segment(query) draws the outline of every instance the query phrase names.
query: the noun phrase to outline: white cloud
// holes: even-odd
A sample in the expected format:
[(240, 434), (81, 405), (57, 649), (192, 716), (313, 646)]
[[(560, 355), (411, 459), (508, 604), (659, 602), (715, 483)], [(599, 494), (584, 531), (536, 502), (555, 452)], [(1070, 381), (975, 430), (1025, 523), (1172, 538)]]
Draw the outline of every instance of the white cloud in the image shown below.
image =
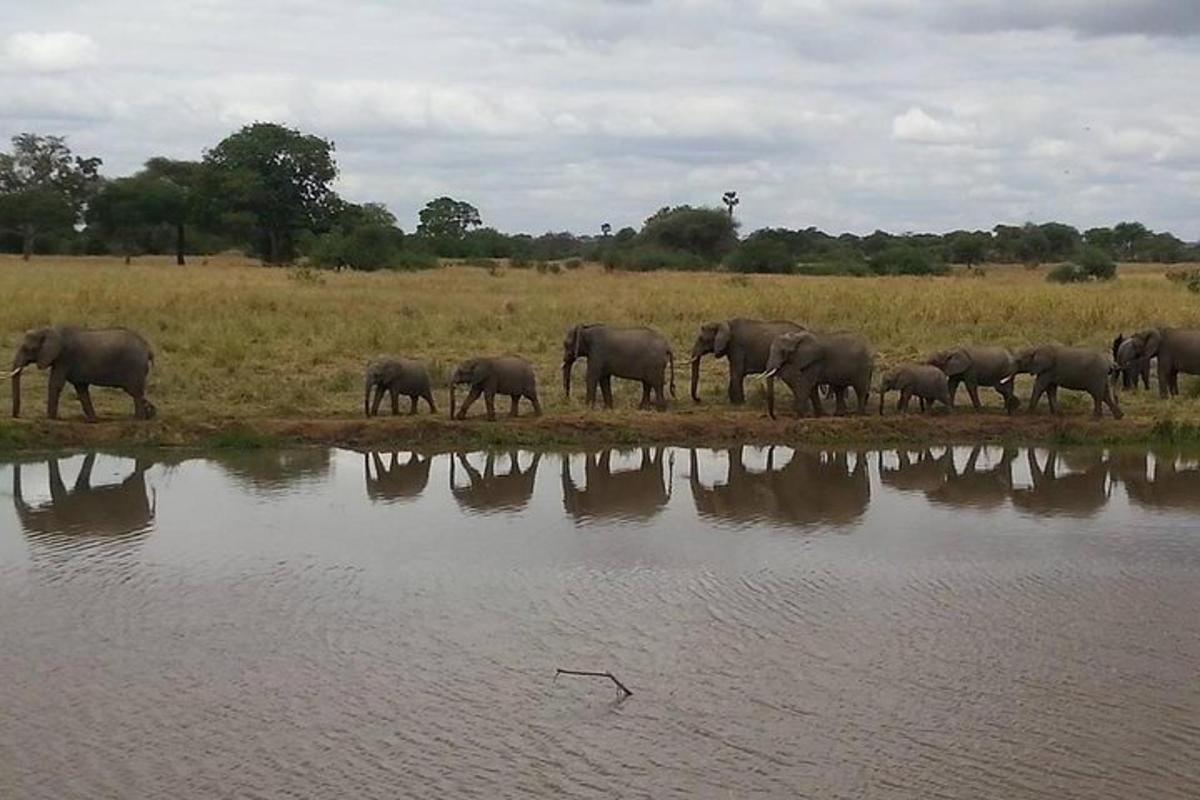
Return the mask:
[(932, 144), (956, 144), (966, 142), (973, 138), (975, 131), (974, 126), (951, 121), (941, 121), (932, 117), (920, 107), (912, 107), (904, 113), (895, 117), (892, 122), (891, 132), (893, 138), (899, 141)]
[(93, 64), (97, 60), (99, 49), (96, 44), (89, 36), (69, 31), (50, 32), (21, 32), (10, 35), (6, 42), (6, 53), (14, 65), (35, 71), (46, 72), (69, 71)]

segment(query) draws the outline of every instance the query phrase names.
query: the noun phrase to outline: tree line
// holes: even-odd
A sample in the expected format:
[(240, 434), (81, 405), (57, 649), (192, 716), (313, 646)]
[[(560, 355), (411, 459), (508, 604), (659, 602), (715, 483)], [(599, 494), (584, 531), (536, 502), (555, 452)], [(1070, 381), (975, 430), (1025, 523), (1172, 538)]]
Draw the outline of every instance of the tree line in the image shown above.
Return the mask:
[(427, 202), (413, 231), (406, 233), (383, 203), (349, 203), (332, 189), (338, 173), (334, 142), (278, 124), (259, 122), (240, 128), (193, 161), (153, 157), (135, 174), (113, 178), (101, 175), (102, 159), (75, 155), (63, 137), (25, 133), (12, 138), (10, 152), (0, 152), (0, 252), (113, 255), (173, 254), (180, 265), (188, 256), (238, 250), (274, 265), (302, 260), (321, 266), (363, 269), (431, 267), (443, 259), (506, 259), (515, 264), (576, 259), (602, 262), (607, 268), (632, 270), (724, 268), (741, 272), (832, 274), (938, 274), (951, 264), (1072, 262), (1077, 268), (1060, 272), (1067, 280), (1103, 277), (1112, 261), (1175, 263), (1200, 259), (1200, 247), (1133, 221), (1083, 230), (1057, 222), (998, 225), (990, 230), (959, 230), (943, 234), (913, 233), (830, 234), (815, 228), (764, 228), (741, 237), (734, 211), (740, 201), (734, 191), (724, 192), (720, 206), (665, 206), (647, 217), (639, 228), (600, 224), (595, 234), (552, 232), (537, 235), (505, 233), (484, 224), (477, 208), (467, 202), (444, 196)]

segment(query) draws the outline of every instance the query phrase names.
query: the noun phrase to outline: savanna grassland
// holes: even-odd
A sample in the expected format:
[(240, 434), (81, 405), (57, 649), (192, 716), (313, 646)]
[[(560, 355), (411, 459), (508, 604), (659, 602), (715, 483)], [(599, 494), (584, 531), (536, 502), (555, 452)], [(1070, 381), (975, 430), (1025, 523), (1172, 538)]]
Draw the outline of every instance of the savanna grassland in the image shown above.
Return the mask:
[[(885, 278), (738, 276), (720, 273), (606, 273), (597, 267), (550, 270), (454, 266), (423, 272), (334, 273), (265, 268), (244, 260), (213, 258), (180, 268), (163, 259), (49, 258), (0, 259), (0, 335), (5, 353), (11, 353), (24, 329), (52, 323), (129, 326), (145, 334), (157, 353), (149, 391), (160, 417), (149, 423), (134, 423), (128, 397), (112, 389), (93, 392), (102, 423), (85, 426), (70, 387), (63, 396), (63, 423), (44, 421), (45, 375), (27, 370), (23, 420), (0, 420), (0, 447), (30, 447), (93, 444), (251, 443), (278, 438), (340, 443), (527, 443), (606, 439), (619, 442), (765, 440), (1041, 439), (1050, 437), (1112, 441), (1192, 434), (1200, 423), (1199, 380), (1183, 379), (1183, 397), (1161, 402), (1156, 392), (1122, 393), (1126, 420), (1089, 421), (1090, 400), (1066, 392), (1066, 416), (1004, 417), (994, 392), (980, 391), (989, 409), (980, 415), (961, 407), (951, 415), (771, 421), (764, 415), (763, 392), (751, 379), (746, 409), (731, 409), (724, 403), (725, 364), (704, 359), (701, 406), (688, 400), (688, 355), (698, 324), (734, 316), (793, 319), (815, 329), (861, 331), (877, 348), (877, 375), (882, 368), (958, 342), (997, 343), (1015, 348), (1047, 340), (1106, 348), (1116, 333), (1156, 324), (1200, 327), (1200, 297), (1164, 275), (1187, 266), (1125, 266), (1114, 283), (1057, 286), (1044, 281), (1045, 271), (1007, 266), (937, 278)], [(439, 387), (456, 361), (472, 355), (511, 352), (526, 356), (537, 366), (546, 416), (537, 421), (455, 424), (439, 417), (363, 420), (362, 368), (371, 356), (393, 352), (425, 359)], [(582, 320), (654, 326), (670, 337), (675, 349), (678, 397), (668, 414), (635, 411), (641, 388), (616, 382), (617, 412), (583, 409), (583, 365), (576, 366), (575, 398), (563, 399), (559, 368), (564, 330)], [(8, 383), (0, 391), (0, 409), (9, 409)], [(1027, 398), (1029, 380), (1018, 387)]]

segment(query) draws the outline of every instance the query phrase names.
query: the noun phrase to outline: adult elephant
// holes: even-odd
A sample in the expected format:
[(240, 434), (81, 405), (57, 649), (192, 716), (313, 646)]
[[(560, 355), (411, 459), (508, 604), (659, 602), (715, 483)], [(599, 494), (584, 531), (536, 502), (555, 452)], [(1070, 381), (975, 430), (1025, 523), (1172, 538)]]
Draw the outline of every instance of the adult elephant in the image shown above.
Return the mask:
[[(846, 391), (854, 388), (859, 413), (865, 415), (873, 370), (874, 356), (867, 342), (857, 335), (844, 333), (822, 334), (806, 331), (781, 334), (771, 344), (765, 376), (769, 379), (778, 376), (792, 389), (797, 413), (803, 415), (811, 401), (814, 415), (821, 416), (821, 403), (812, 401), (815, 388), (826, 383), (835, 394), (838, 414), (846, 413)], [(768, 383), (768, 414), (775, 419), (773, 384)]]
[(1091, 395), (1094, 405), (1093, 417), (1102, 417), (1102, 405), (1107, 405), (1116, 420), (1124, 416), (1108, 378), (1115, 367), (1106, 352), (1085, 348), (1077, 348), (1051, 344), (1025, 349), (1014, 358), (1014, 373), (1027, 373), (1035, 376), (1035, 383), (1029, 405), (1029, 412), (1034, 413), (1042, 394), (1046, 394), (1052, 413), (1059, 414), (1057, 392), (1059, 388), (1086, 392)]
[(577, 359), (587, 359), (586, 386), (586, 399), (589, 406), (594, 406), (597, 386), (601, 390), (605, 407), (609, 409), (613, 407), (611, 381), (613, 377), (639, 381), (642, 385), (643, 392), (640, 409), (651, 405), (651, 392), (655, 395), (654, 403), (659, 410), (665, 410), (664, 377), (668, 368), (671, 397), (675, 397), (674, 362), (673, 353), (667, 339), (656, 331), (645, 327), (617, 327), (604, 324), (582, 324), (568, 330), (563, 342), (562, 378), (565, 396), (570, 397), (572, 367)]
[[(1020, 510), (1046, 516), (1068, 516), (1085, 517), (1094, 515), (1107, 504), (1110, 494), (1109, 470), (1100, 451), (1085, 451), (1067, 455), (1051, 449), (1047, 454), (1044, 465), (1039, 465), (1034, 448), (1027, 449), (1027, 463), (1032, 486), (1014, 490), (1011, 497), (1014, 507)], [(1063, 475), (1058, 468), (1060, 458), (1072, 471)]]
[(691, 352), (691, 396), (694, 402), (700, 402), (698, 388), (702, 356), (711, 353), (716, 359), (727, 358), (729, 368), (728, 397), (730, 404), (739, 405), (745, 403), (744, 384), (745, 376), (765, 372), (772, 342), (778, 335), (805, 331), (805, 327), (789, 321), (779, 320), (770, 321), (740, 318), (710, 322), (701, 325)]
[(83, 535), (105, 537), (118, 537), (146, 533), (153, 525), (155, 514), (154, 497), (147, 490), (145, 475), (151, 464), (140, 460), (136, 462), (133, 472), (118, 484), (94, 486), (91, 480), (97, 454), (89, 453), (85, 458), (73, 485), (69, 490), (63, 480), (58, 459), (53, 457), (47, 461), (50, 501), (34, 507), (25, 500), (22, 482), (21, 465), (14, 463), (12, 477), (12, 498), (19, 522), (25, 533), (31, 536)]
[(959, 384), (965, 384), (974, 409), (981, 410), (982, 406), (978, 394), (978, 386), (994, 388), (1004, 399), (1006, 412), (1010, 414), (1021, 404), (1014, 395), (1012, 379), (1014, 361), (1010, 351), (1002, 347), (959, 346), (930, 355), (926, 363), (942, 370), (947, 376), (949, 383), (950, 403), (953, 408)]
[(35, 363), (40, 370), (50, 369), (47, 405), (48, 419), (57, 419), (60, 394), (66, 383), (71, 383), (75, 389), (87, 421), (94, 422), (96, 418), (89, 390), (91, 385), (123, 389), (133, 398), (136, 419), (151, 419), (155, 414), (155, 406), (145, 398), (146, 382), (154, 357), (151, 347), (138, 333), (122, 328), (90, 329), (63, 325), (30, 330), (25, 333), (13, 359), (11, 372), (13, 417), (19, 417), (21, 404), (20, 378), (24, 367)]
[(1128, 348), (1125, 359), (1118, 362), (1118, 367), (1143, 366), (1148, 369), (1149, 359), (1157, 358), (1158, 382), (1160, 397), (1165, 398), (1169, 395), (1178, 395), (1178, 376), (1180, 372), (1195, 375), (1200, 374), (1200, 331), (1164, 327), (1151, 328), (1134, 333), (1129, 338), (1134, 344)]
[(1148, 392), (1150, 388), (1150, 358), (1140, 359), (1137, 354), (1138, 344), (1131, 338), (1125, 338), (1122, 333), (1115, 337), (1112, 346), (1112, 356), (1119, 370), (1119, 378), (1122, 383), (1122, 387), (1127, 390), (1137, 389), (1140, 380)]

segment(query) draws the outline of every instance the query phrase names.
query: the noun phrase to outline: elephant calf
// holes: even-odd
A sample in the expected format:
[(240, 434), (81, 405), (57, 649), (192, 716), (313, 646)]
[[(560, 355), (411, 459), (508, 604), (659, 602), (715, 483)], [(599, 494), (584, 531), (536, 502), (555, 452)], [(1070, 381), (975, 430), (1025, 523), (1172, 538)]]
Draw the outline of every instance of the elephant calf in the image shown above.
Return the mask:
[(420, 362), (410, 359), (395, 357), (385, 357), (368, 363), (365, 376), (364, 414), (369, 417), (377, 415), (379, 407), (385, 393), (390, 395), (392, 414), (399, 414), (399, 395), (406, 395), (410, 401), (410, 415), (416, 413), (419, 399), (424, 399), (430, 408), (430, 412), (436, 414), (437, 410), (432, 395), (430, 378), (426, 367)]
[[(495, 420), (494, 399), (496, 394), (508, 395), (511, 399), (510, 417), (518, 417), (518, 405), (521, 397), (528, 399), (532, 405), (535, 415), (541, 416), (541, 409), (537, 393), (536, 378), (532, 365), (526, 359), (514, 356), (472, 358), (461, 363), (452, 374), (450, 382), (450, 415), (452, 419), (464, 419), (469, 408), (480, 395), (484, 396), (488, 420)], [(455, 399), (456, 387), (463, 383), (470, 387), (468, 395), (456, 415)]]
[(1148, 371), (1150, 359), (1157, 359), (1158, 386), (1160, 397), (1164, 399), (1179, 393), (1178, 382), (1179, 373), (1200, 375), (1200, 330), (1191, 330), (1171, 328), (1151, 328), (1135, 333), (1119, 346), (1125, 348), (1117, 365), (1123, 368), (1137, 368)]
[(938, 368), (947, 375), (951, 407), (953, 407), (959, 383), (965, 384), (973, 406), (978, 412), (982, 407), (978, 394), (978, 386), (993, 387), (1004, 399), (1006, 412), (1010, 414), (1021, 404), (1014, 393), (1011, 377), (1013, 370), (1013, 358), (1011, 353), (1003, 347), (960, 346), (936, 353), (927, 359), (926, 363)]
[(13, 359), (11, 372), (13, 417), (20, 417), (20, 376), (26, 366), (34, 362), (39, 369), (50, 369), (47, 405), (48, 419), (57, 419), (60, 394), (66, 383), (71, 383), (75, 389), (87, 421), (94, 422), (96, 418), (89, 390), (91, 385), (124, 389), (133, 399), (135, 418), (151, 420), (156, 414), (155, 406), (145, 398), (146, 381), (154, 359), (152, 348), (140, 334), (123, 328), (89, 329), (64, 325), (26, 331)]
[(952, 407), (948, 376), (940, 369), (932, 365), (908, 363), (900, 365), (885, 376), (879, 388), (879, 413), (883, 416), (886, 394), (891, 391), (899, 391), (897, 410), (903, 412), (907, 411), (910, 399), (914, 396), (920, 400), (922, 411), (931, 410), (935, 402), (940, 402), (948, 409)]
[(1121, 381), (1123, 390), (1136, 390), (1141, 382), (1146, 390), (1150, 390), (1150, 358), (1140, 358), (1140, 350), (1137, 340), (1131, 337), (1127, 338), (1122, 334), (1118, 334), (1112, 344), (1112, 356), (1119, 372), (1112, 377)]
[(1094, 403), (1093, 417), (1102, 417), (1102, 404), (1107, 404), (1115, 420), (1124, 416), (1108, 379), (1115, 366), (1107, 352), (1084, 348), (1067, 347), (1059, 345), (1042, 345), (1024, 350), (1014, 358), (1014, 372), (1035, 375), (1035, 383), (1029, 405), (1029, 413), (1034, 412), (1042, 394), (1046, 394), (1052, 413), (1059, 414), (1057, 391), (1060, 387), (1071, 390), (1085, 391), (1091, 395)]

